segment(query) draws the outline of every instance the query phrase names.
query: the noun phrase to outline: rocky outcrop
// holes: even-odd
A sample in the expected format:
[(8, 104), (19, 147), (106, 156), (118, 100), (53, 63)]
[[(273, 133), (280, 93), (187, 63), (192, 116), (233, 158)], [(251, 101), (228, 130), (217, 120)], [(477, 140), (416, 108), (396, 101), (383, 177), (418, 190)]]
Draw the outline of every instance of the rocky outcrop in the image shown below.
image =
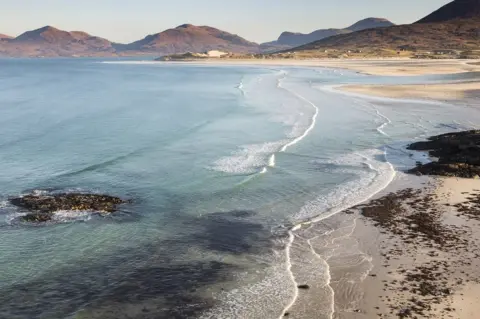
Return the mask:
[(127, 202), (119, 198), (107, 195), (72, 193), (67, 193), (65, 194), (41, 195), (31, 194), (10, 199), (11, 204), (29, 211), (29, 213), (21, 218), (23, 221), (32, 222), (43, 222), (50, 221), (52, 218), (54, 213), (58, 211), (90, 211), (97, 212), (101, 214), (109, 214), (117, 211), (117, 205)]
[(420, 175), (435, 175), (468, 178), (479, 178), (480, 174), (480, 130), (474, 130), (455, 133), (450, 133), (432, 137), (427, 141), (419, 142), (409, 145), (408, 149), (419, 151), (428, 151), (430, 156), (437, 159), (427, 164), (418, 164), (416, 168), (410, 170), (409, 172)]

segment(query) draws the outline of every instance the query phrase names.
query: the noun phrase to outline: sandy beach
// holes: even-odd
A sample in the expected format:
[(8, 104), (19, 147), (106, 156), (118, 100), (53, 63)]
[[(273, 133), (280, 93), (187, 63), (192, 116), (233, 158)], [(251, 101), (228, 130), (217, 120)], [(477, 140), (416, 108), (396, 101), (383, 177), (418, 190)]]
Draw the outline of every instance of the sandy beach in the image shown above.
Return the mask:
[[(322, 67), (344, 69), (370, 75), (391, 76), (413, 76), (426, 75), (455, 74), (471, 72), (480, 72), (480, 64), (478, 60), (419, 60), (396, 58), (391, 59), (361, 60), (352, 59), (338, 60), (329, 59), (321, 60), (255, 60), (213, 59), (201, 61), (197, 61), (193, 63), (206, 64), (241, 65), (289, 66), (308, 67)], [(357, 94), (393, 98), (429, 99), (438, 100), (458, 100), (474, 96), (480, 91), (480, 81), (476, 80), (465, 82), (458, 82), (423, 85), (348, 85), (340, 87), (340, 90)], [(185, 62), (172, 62), (176, 63), (187, 63)]]
[[(478, 250), (480, 243), (479, 227), (480, 221), (474, 210), (462, 211), (462, 207), (471, 207), (479, 198), (480, 180), (448, 178), (431, 178), (420, 188), (407, 189), (384, 195), (364, 205), (359, 206), (348, 212), (358, 214), (357, 226), (354, 235), (359, 241), (362, 249), (373, 256), (373, 269), (362, 284), (363, 296), (356, 309), (337, 313), (337, 318), (452, 318), (473, 319), (480, 310), (480, 280)], [(412, 183), (418, 184), (414, 176), (408, 176)]]
[(341, 90), (358, 94), (373, 96), (378, 96), (392, 98), (434, 99), (435, 100), (459, 100), (473, 96), (480, 91), (480, 81), (472, 81), (470, 82), (460, 82), (444, 84), (414, 85), (351, 85), (340, 87)]
[[(343, 238), (345, 242), (358, 247), (352, 255), (329, 260), (331, 281), (330, 286), (334, 293), (334, 318), (342, 319), (397, 318), (445, 318), (476, 319), (480, 310), (480, 180), (451, 177), (421, 177), (399, 173), (399, 177), (384, 191), (376, 195), (374, 199), (343, 212), (325, 221), (325, 225), (339, 223), (341, 219), (354, 220), (351, 236)], [(371, 74), (396, 76), (457, 73), (477, 71), (479, 67), (463, 61), (383, 61), (289, 61), (280, 64), (300, 66), (320, 66), (348, 69)], [(443, 100), (461, 100), (480, 89), (480, 81), (427, 85), (365, 86), (348, 86), (341, 89), (358, 94), (395, 98), (413, 98)], [(284, 314), (290, 318), (301, 317), (319, 317), (300, 302)], [(371, 256), (370, 261), (364, 259), (355, 267), (342, 265), (346, 258), (365, 258), (360, 256)], [(311, 293), (321, 299), (326, 291), (313, 289)], [(366, 273), (364, 277), (353, 277), (352, 274)], [(264, 61), (265, 65), (274, 65), (276, 61)]]
[[(345, 69), (372, 75), (399, 76), (434, 74), (450, 74), (480, 71), (480, 60), (451, 60), (447, 59), (443, 60), (431, 60), (396, 58), (384, 59), (322, 59), (301, 60), (293, 59), (280, 59), (282, 60), (268, 59), (263, 60), (257, 59), (210, 59), (198, 61), (194, 61), (195, 64), (214, 64), (237, 65), (293, 66), (312, 67), (323, 67)], [(190, 63), (188, 62), (167, 62), (170, 63)]]

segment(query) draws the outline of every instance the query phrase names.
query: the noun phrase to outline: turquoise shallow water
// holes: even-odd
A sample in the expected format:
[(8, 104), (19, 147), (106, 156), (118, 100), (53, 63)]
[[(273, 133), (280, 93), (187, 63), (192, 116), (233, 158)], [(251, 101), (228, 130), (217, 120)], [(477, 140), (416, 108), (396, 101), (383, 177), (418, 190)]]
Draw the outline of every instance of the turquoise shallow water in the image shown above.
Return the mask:
[[(277, 318), (297, 298), (293, 281), (304, 273), (314, 273), (320, 278), (329, 278), (323, 262), (291, 257), (297, 234), (288, 231), (304, 221), (318, 220), (365, 199), (389, 185), (397, 171), (412, 165), (419, 158), (410, 158), (403, 147), (408, 141), (441, 132), (477, 127), (479, 116), (471, 101), (450, 103), (372, 99), (338, 93), (332, 87), (341, 83), (413, 83), (445, 81), (452, 78), (443, 76), (394, 78), (372, 77), (345, 71), (317, 68), (176, 65), (132, 62), (116, 63), (85, 59), (66, 60), (0, 60), (0, 314), (2, 318)], [(34, 192), (101, 192), (132, 199), (122, 212), (108, 217), (59, 211), (53, 223), (35, 226), (22, 224), (17, 218), (24, 213), (8, 204), (8, 197)], [(331, 299), (328, 290), (319, 305), (327, 316)]]

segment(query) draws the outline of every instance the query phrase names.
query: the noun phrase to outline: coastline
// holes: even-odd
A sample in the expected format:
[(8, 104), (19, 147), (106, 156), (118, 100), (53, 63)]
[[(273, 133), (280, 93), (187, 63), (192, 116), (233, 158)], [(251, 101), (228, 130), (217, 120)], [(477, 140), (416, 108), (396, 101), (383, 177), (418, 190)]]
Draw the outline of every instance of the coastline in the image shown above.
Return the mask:
[[(476, 252), (480, 243), (479, 229), (480, 225), (479, 220), (473, 220), (467, 215), (457, 212), (456, 204), (467, 205), (471, 200), (469, 196), (480, 191), (480, 180), (468, 180), (452, 178), (429, 177), (424, 186), (405, 189), (388, 194), (384, 194), (371, 201), (347, 211), (358, 217), (357, 226), (352, 236), (356, 238), (363, 250), (372, 256), (373, 269), (360, 285), (363, 295), (355, 310), (339, 303), (337, 314), (339, 318), (409, 318), (413, 317), (426, 318), (452, 318), (473, 319), (480, 310), (480, 294), (479, 270), (480, 261)], [(415, 183), (416, 176), (407, 176), (410, 183)]]
[[(271, 66), (310, 67), (321, 67), (352, 71), (366, 75), (389, 76), (399, 77), (406, 76), (439, 75), (458, 74), (476, 72), (480, 72), (480, 60), (440, 59), (442, 60), (422, 59), (388, 58), (382, 59), (310, 59), (305, 60), (285, 59), (275, 59), (269, 60), (249, 59), (211, 59), (188, 61), (172, 61), (160, 63), (180, 64), (216, 65)], [(430, 100), (458, 100), (478, 96), (480, 91), (480, 81), (476, 80), (469, 81), (452, 81), (448, 83), (399, 85), (373, 85), (369, 84), (355, 85), (340, 85), (338, 90), (361, 95), (375, 97), (419, 99)]]
[(448, 59), (441, 60), (421, 59), (389, 58), (383, 59), (307, 59), (303, 60), (297, 59), (267, 59), (263, 60), (257, 59), (212, 59), (185, 61), (151, 62), (155, 63), (180, 64), (215, 65), (243, 65), (266, 66), (321, 67), (350, 70), (356, 72), (370, 75), (393, 76), (404, 76), (444, 74), (450, 74), (474, 72), (480, 72), (480, 60), (470, 60)]
[[(460, 179), (453, 177), (421, 177), (400, 173), (386, 188), (362, 203), (323, 220), (313, 227), (310, 223), (298, 225), (289, 232), (291, 246), (295, 235), (295, 246), (287, 248), (287, 255), (292, 254), (293, 259), (310, 259), (312, 254), (325, 261), (329, 276), (308, 283), (310, 291), (297, 290), (294, 300), (285, 308), (281, 317), (298, 318), (337, 318), (341, 319), (394, 318), (448, 318), (475, 319), (480, 307), (480, 256), (477, 252), (480, 246), (480, 217), (466, 211), (480, 200), (480, 179)], [(360, 85), (355, 93), (392, 98), (412, 97), (430, 100), (447, 99), (465, 100), (470, 91), (480, 90), (480, 82), (458, 82), (432, 85), (393, 85), (380, 89)], [(432, 63), (418, 71), (414, 75), (429, 74), (462, 73), (464, 64), (458, 63), (447, 68), (443, 67), (435, 70), (437, 63)], [(322, 235), (308, 238), (309, 234), (339, 227), (346, 221), (350, 224), (337, 229), (348, 229), (347, 233), (334, 236), (327, 231)], [(342, 249), (351, 245), (359, 248), (341, 256), (329, 255), (330, 245)], [(287, 266), (292, 272), (294, 285), (306, 282), (304, 274), (296, 272), (294, 262)], [(388, 62), (383, 71), (377, 67), (372, 74), (392, 75)], [(406, 69), (393, 74), (399, 76), (412, 74)], [(318, 312), (320, 307), (326, 314), (319, 317)], [(358, 260), (353, 263), (346, 267), (345, 261)], [(329, 313), (329, 299), (332, 309)], [(323, 300), (321, 305), (315, 300)], [(320, 246), (314, 246), (323, 241)]]

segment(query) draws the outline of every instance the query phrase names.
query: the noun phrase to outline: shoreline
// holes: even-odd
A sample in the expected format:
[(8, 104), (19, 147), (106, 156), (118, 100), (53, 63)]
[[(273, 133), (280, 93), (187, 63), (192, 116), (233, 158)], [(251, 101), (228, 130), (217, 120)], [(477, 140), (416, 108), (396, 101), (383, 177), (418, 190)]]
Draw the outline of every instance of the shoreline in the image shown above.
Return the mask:
[(340, 69), (347, 70), (368, 75), (393, 76), (403, 76), (453, 74), (473, 72), (480, 72), (480, 60), (441, 59), (443, 60), (420, 59), (388, 58), (383, 59), (308, 59), (304, 60), (288, 59), (273, 59), (269, 60), (251, 59), (213, 59), (186, 61), (171, 61), (165, 62), (151, 61), (151, 63), (177, 64), (212, 65), (277, 66), (308, 67), (319, 67)]
[(446, 100), (461, 100), (477, 94), (480, 92), (480, 81), (471, 81), (469, 82), (457, 82), (438, 84), (433, 84), (423, 85), (419, 84), (413, 85), (350, 85), (340, 86), (339, 90), (351, 93), (359, 94), (367, 96), (392, 98), (403, 99), (423, 99)]
[[(359, 305), (357, 316), (346, 312), (341, 318), (369, 318), (373, 316), (407, 318), (418, 316), (422, 318), (451, 318), (474, 319), (479, 309), (480, 296), (464, 293), (480, 291), (479, 256), (477, 252), (480, 244), (480, 220), (459, 211), (458, 207), (465, 207), (478, 200), (480, 187), (480, 180), (432, 177), (427, 187), (406, 189), (385, 195), (365, 204), (353, 208), (348, 212), (358, 215), (358, 226), (353, 236), (357, 237), (366, 251), (372, 255), (374, 267), (372, 271), (362, 284), (364, 295)], [(409, 180), (415, 180), (413, 175)]]
[[(318, 224), (338, 224), (338, 220), (354, 217), (352, 231), (346, 236), (360, 247), (350, 258), (365, 258), (356, 266), (347, 268), (340, 258), (324, 259), (328, 266), (328, 282), (323, 286), (332, 289), (332, 311), (328, 318), (356, 319), (379, 318), (447, 318), (474, 319), (480, 310), (480, 256), (477, 252), (480, 246), (480, 211), (477, 216), (472, 210), (480, 208), (480, 179), (459, 179), (455, 177), (419, 177), (400, 173), (407, 181), (395, 179), (384, 188), (361, 203), (327, 218)], [(393, 98), (411, 97), (429, 100), (442, 99), (463, 100), (470, 91), (480, 90), (480, 82), (433, 84), (425, 92), (417, 89), (423, 85), (404, 86), (409, 90), (392, 85), (388, 89), (405, 91), (397, 95), (383, 95), (374, 90), (365, 95)], [(318, 316), (318, 306), (311, 300), (322, 300), (325, 304), (325, 292), (313, 283), (313, 291), (306, 293), (297, 287), (294, 300), (284, 310), (283, 316), (291, 318), (308, 318)], [(300, 239), (297, 246), (302, 244), (303, 228), (319, 221), (313, 220), (296, 226), (288, 232), (291, 237), (293, 232)], [(293, 272), (293, 283), (297, 286), (297, 274)], [(310, 239), (306, 241), (315, 254), (315, 250)], [(357, 273), (357, 277), (348, 279), (351, 273)], [(343, 237), (331, 239), (331, 244)], [(290, 254), (291, 239), (286, 254)], [(293, 269), (291, 262), (287, 269)]]

